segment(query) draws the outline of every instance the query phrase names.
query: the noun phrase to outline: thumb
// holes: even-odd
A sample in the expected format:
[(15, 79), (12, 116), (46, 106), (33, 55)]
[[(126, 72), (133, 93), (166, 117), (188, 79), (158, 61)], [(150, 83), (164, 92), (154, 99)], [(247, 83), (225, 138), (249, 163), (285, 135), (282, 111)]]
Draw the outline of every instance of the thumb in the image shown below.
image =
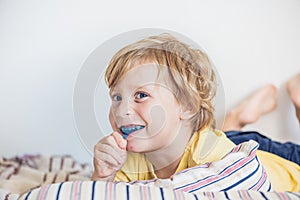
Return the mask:
[(120, 148), (124, 150), (126, 150), (127, 145), (127, 141), (123, 138), (121, 134), (115, 131), (115, 132), (112, 133), (112, 135)]

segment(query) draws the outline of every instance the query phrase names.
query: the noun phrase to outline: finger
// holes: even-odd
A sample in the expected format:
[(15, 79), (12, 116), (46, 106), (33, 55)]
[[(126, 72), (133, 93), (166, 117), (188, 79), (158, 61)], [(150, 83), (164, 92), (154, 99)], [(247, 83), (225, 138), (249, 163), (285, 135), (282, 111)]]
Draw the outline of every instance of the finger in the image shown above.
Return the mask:
[(117, 132), (113, 132), (111, 135), (113, 136), (116, 142), (121, 149), (126, 150), (127, 142), (122, 136), (121, 134)]
[(126, 158), (126, 151), (124, 154), (124, 150), (122, 150), (118, 148), (117, 149), (107, 144), (102, 144), (98, 146), (95, 149), (95, 155), (98, 155), (100, 153), (107, 154), (109, 155), (114, 159), (120, 164), (122, 164)]
[(97, 153), (96, 151), (95, 157), (94, 157), (98, 164), (100, 166), (104, 167), (117, 168), (117, 170), (121, 166), (119, 161), (114, 158), (111, 154), (104, 153), (100, 151), (98, 151)]
[[(124, 140), (120, 134), (121, 133), (115, 132), (113, 132), (113, 133), (105, 138), (101, 141), (98, 143), (106, 144), (111, 146), (117, 151), (120, 153), (122, 153), (126, 149), (127, 141), (121, 141)], [(125, 145), (125, 149), (124, 147)], [(120, 143), (122, 144), (119, 144)], [(122, 151), (119, 151), (120, 150)]]

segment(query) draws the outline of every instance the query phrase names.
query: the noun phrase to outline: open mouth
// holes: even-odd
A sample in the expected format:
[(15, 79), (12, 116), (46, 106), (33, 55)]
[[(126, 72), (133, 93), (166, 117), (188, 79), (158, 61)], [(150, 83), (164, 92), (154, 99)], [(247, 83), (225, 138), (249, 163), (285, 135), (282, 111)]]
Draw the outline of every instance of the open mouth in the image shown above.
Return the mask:
[(123, 137), (125, 139), (132, 133), (145, 127), (146, 126), (138, 125), (132, 125), (128, 126), (121, 126), (120, 129), (121, 133), (122, 131)]

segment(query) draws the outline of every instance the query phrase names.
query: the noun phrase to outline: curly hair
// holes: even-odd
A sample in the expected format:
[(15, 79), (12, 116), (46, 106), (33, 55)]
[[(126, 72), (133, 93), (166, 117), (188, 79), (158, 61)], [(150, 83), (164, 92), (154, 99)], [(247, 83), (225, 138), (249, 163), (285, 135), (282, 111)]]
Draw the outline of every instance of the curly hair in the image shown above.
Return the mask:
[(107, 85), (110, 89), (113, 88), (124, 74), (137, 64), (153, 62), (161, 66), (167, 66), (169, 75), (172, 82), (172, 87), (175, 97), (181, 105), (188, 106), (193, 113), (193, 115), (190, 120), (193, 127), (193, 131), (198, 131), (208, 126), (213, 126), (214, 122), (214, 109), (212, 101), (216, 93), (216, 78), (215, 73), (207, 55), (201, 50), (192, 48), (188, 45), (180, 41), (170, 34), (160, 34), (162, 35), (152, 36), (138, 41), (123, 48), (116, 53), (111, 60), (106, 70), (105, 76)]

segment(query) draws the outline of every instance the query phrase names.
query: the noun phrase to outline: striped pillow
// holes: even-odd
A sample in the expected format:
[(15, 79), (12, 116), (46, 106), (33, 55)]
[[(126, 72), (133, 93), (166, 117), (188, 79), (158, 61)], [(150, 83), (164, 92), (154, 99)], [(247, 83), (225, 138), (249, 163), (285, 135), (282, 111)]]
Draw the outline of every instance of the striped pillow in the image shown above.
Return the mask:
[(161, 199), (176, 200), (192, 199), (211, 200), (215, 199), (222, 200), (234, 199), (237, 200), (243, 200), (247, 199), (252, 200), (287, 200), (300, 199), (300, 193), (284, 192), (265, 192), (246, 190), (215, 192), (206, 191), (194, 193), (189, 193), (173, 190), (168, 188), (152, 187), (137, 185), (130, 185), (123, 183), (117, 184), (112, 182), (90, 181), (75, 181), (71, 182), (66, 182), (53, 184), (41, 187), (25, 194), (17, 200), (51, 200), (55, 199), (64, 200), (64, 199), (73, 200), (101, 199), (106, 200), (157, 200)]
[(256, 156), (256, 151), (258, 148), (258, 143), (252, 140), (248, 142), (242, 143), (233, 148), (226, 156), (224, 156), (221, 160), (204, 164), (191, 168), (186, 169), (174, 175), (169, 179), (158, 179), (147, 181), (138, 181), (132, 182), (129, 184), (155, 185), (155, 186), (171, 188), (177, 190), (186, 192), (209, 191), (247, 190), (270, 191), (271, 189), (271, 185), (267, 176), (266, 172)]
[[(222, 196), (227, 198), (229, 194), (234, 195), (248, 195), (251, 199), (251, 195), (255, 196), (259, 195), (262, 197), (272, 193), (267, 191), (271, 190), (270, 183), (262, 166), (256, 156), (256, 151), (258, 147), (257, 143), (253, 141), (249, 141), (238, 145), (229, 153), (219, 161), (208, 163), (184, 170), (174, 175), (169, 179), (156, 179), (148, 181), (137, 181), (128, 183), (124, 182), (115, 182), (87, 181), (65, 182), (58, 184), (53, 184), (36, 189), (23, 195), (20, 199), (110, 199), (129, 199), (130, 196), (134, 199), (163, 199), (168, 196), (171, 199), (198, 199), (199, 197), (205, 199), (209, 196)], [(258, 193), (254, 191), (263, 191)]]

